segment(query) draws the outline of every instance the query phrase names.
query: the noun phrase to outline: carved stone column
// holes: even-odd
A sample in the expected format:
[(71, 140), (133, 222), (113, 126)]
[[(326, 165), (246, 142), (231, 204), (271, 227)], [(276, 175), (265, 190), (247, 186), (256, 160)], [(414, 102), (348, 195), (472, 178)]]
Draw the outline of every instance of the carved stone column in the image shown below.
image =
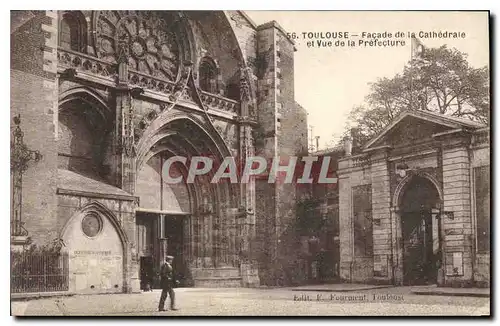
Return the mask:
[(115, 158), (114, 168), (115, 184), (122, 189), (132, 194), (135, 192), (135, 150), (134, 146), (133, 107), (133, 97), (142, 93), (142, 89), (136, 88), (131, 89), (128, 85), (128, 57), (129, 55), (127, 42), (124, 40), (118, 43), (117, 70), (118, 74), (117, 79), (116, 104), (115, 135), (113, 143)]
[[(241, 238), (240, 269), (242, 277), (243, 286), (251, 287), (260, 285), (258, 273), (258, 266), (256, 261), (254, 244), (256, 239), (255, 228), (255, 179), (251, 177), (247, 183), (240, 182), (241, 192), (241, 208), (239, 220), (241, 224)], [(241, 114), (239, 121), (240, 143), (240, 160), (241, 168), (244, 168), (247, 159), (255, 155), (252, 133), (253, 127), (256, 123), (253, 117), (253, 111), (246, 68), (241, 68), (240, 74)]]

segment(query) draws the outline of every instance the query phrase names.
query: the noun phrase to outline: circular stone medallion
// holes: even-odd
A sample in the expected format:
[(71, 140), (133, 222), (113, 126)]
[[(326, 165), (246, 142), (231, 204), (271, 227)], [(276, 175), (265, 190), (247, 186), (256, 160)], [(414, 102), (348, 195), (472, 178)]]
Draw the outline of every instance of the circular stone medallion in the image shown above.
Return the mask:
[(92, 238), (98, 235), (102, 229), (102, 221), (98, 215), (94, 214), (88, 214), (83, 218), (82, 225), (82, 229), (85, 235)]

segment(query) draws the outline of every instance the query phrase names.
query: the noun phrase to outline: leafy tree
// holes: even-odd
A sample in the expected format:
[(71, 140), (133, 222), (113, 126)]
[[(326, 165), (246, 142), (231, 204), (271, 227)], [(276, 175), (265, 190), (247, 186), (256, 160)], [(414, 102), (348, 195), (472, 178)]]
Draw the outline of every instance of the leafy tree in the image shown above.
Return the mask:
[(467, 61), (467, 54), (461, 52), (456, 49), (449, 49), (445, 45), (438, 48), (426, 48), (422, 54), (412, 60), (409, 65), (405, 67), (402, 73), (390, 78), (382, 78), (371, 84), (371, 92), (366, 96), (364, 104), (354, 107), (351, 111), (348, 118), (348, 127), (356, 127), (358, 142), (363, 142), (380, 132), (389, 122), (403, 110), (425, 110), (453, 116), (466, 118), (488, 124), (490, 107), (489, 90), (489, 67), (476, 68), (470, 67)]
[(318, 208), (319, 203), (317, 199), (311, 198), (307, 198), (297, 201), (296, 206), (296, 214), (297, 218), (296, 223), (296, 227), (299, 234), (304, 235), (313, 235), (320, 231), (324, 225), (325, 221), (319, 211)]

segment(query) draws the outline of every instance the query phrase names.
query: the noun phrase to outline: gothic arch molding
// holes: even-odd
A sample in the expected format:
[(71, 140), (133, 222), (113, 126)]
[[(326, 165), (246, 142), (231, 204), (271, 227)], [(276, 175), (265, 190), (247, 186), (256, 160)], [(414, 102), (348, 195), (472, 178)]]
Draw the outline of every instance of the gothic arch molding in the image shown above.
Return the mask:
[(107, 219), (111, 224), (117, 233), (121, 241), (124, 255), (125, 256), (127, 252), (127, 247), (129, 243), (128, 237), (127, 237), (115, 215), (106, 207), (102, 204), (96, 201), (93, 201), (82, 207), (76, 212), (68, 220), (65, 224), (60, 233), (60, 238), (64, 239), (65, 234), (69, 227), (75, 220), (79, 218), (83, 215), (90, 213), (96, 213), (101, 216)]
[(444, 198), (441, 186), (437, 179), (433, 176), (427, 172), (419, 171), (418, 173), (412, 172), (402, 179), (399, 183), (395, 189), (392, 199), (392, 206), (396, 208), (400, 208), (401, 201), (406, 190), (411, 181), (418, 177), (423, 178), (430, 182), (434, 187), (438, 194), (440, 203), (443, 203)]
[(257, 104), (256, 87), (252, 81), (252, 76), (253, 72), (252, 72), (247, 59), (244, 55), (242, 50), (241, 45), (237, 38), (236, 33), (231, 23), (230, 24), (230, 19), (229, 15), (227, 11), (222, 11), (223, 16), (225, 17), (226, 23), (231, 31), (231, 33), (237, 45), (238, 53), (242, 62), (242, 75), (247, 79), (247, 83), (249, 88), (250, 94), (250, 101), (255, 108)]
[(113, 114), (106, 100), (103, 99), (102, 96), (95, 91), (87, 87), (76, 87), (66, 90), (59, 94), (59, 110), (61, 111), (65, 110), (65, 104), (66, 104), (72, 101), (78, 100), (82, 101), (86, 103), (93, 109), (97, 112), (106, 123), (110, 122)]
[(227, 12), (228, 11), (221, 11), (221, 12), (225, 18), (225, 22), (230, 30), (231, 30), (231, 33), (235, 41), (238, 46), (237, 48), (239, 56), (243, 63), (245, 67), (249, 66), (247, 60), (243, 54), (240, 43), (239, 42), (233, 27), (230, 22), (230, 18)]
[(151, 123), (147, 128), (137, 145), (137, 162), (136, 167), (137, 172), (145, 162), (144, 158), (145, 158), (147, 154), (159, 140), (157, 135), (170, 123), (175, 121), (184, 119), (191, 122), (198, 127), (201, 132), (215, 145), (217, 153), (213, 153), (222, 158), (231, 155), (229, 149), (220, 136), (208, 131), (211, 129), (207, 125), (194, 115), (173, 109), (166, 112), (164, 112)]

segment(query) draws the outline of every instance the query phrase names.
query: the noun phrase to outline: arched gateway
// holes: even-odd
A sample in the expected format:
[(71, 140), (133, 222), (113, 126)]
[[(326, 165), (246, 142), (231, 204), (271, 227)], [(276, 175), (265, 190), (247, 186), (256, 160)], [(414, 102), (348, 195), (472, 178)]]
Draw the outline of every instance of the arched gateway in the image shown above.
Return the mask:
[(431, 179), (424, 176), (412, 175), (401, 182), (400, 192), (396, 193), (399, 214), (401, 225), (402, 249), (403, 279), (403, 283), (408, 285), (421, 284), (435, 284), (437, 281), (437, 272), (442, 260), (441, 241), (441, 222), (440, 215), (437, 213), (442, 201), (440, 194), (434, 183)]

